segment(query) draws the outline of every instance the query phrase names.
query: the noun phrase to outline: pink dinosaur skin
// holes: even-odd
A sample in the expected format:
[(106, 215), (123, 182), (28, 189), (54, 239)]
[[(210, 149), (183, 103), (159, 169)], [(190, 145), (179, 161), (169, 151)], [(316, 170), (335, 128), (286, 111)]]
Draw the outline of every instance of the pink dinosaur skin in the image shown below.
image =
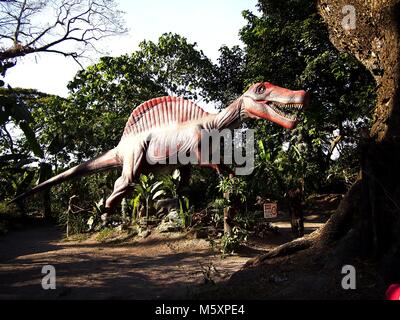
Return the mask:
[[(199, 165), (209, 166), (221, 174), (222, 165), (201, 163), (200, 152), (200, 142), (201, 130), (219, 130), (227, 128), (231, 129), (236, 128), (248, 118), (269, 120), (287, 129), (293, 129), (297, 123), (295, 116), (287, 114), (293, 111), (300, 111), (303, 105), (307, 103), (308, 95), (304, 90), (294, 91), (279, 87), (267, 82), (253, 84), (245, 93), (226, 108), (216, 114), (208, 113), (190, 101), (174, 97), (163, 97), (149, 100), (137, 107), (132, 113), (126, 124), (124, 132), (118, 146), (95, 159), (86, 162), (70, 169), (42, 183), (12, 200), (14, 202), (73, 177), (84, 175), (94, 171), (104, 170), (113, 167), (122, 167), (122, 173), (115, 183), (113, 192), (106, 201), (106, 212), (112, 212), (121, 199), (129, 193), (133, 184), (140, 174), (156, 170), (161, 166), (152, 164), (172, 156), (171, 152), (183, 152), (192, 151), (197, 155)], [(176, 145), (176, 150), (165, 149), (165, 145)]]

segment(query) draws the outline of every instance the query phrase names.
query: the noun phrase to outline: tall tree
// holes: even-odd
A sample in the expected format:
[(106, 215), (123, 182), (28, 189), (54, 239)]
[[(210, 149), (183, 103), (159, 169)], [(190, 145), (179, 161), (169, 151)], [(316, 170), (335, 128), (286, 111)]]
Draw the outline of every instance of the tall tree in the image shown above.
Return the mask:
[(245, 81), (246, 77), (245, 73), (246, 69), (246, 56), (245, 51), (238, 46), (234, 46), (230, 48), (224, 45), (219, 49), (220, 55), (214, 68), (213, 74), (210, 74), (205, 85), (205, 90), (206, 88), (208, 98), (218, 103), (217, 107), (225, 107), (232, 101), (242, 94), (245, 88)]
[(341, 50), (349, 52), (359, 59), (372, 74), (377, 84), (377, 98), (371, 130), (365, 133), (362, 157), (362, 178), (350, 191), (347, 197), (347, 202), (357, 204), (353, 206), (344, 206), (336, 214), (335, 220), (342, 223), (333, 223), (326, 228), (325, 235), (336, 234), (328, 231), (343, 229), (343, 225), (349, 220), (344, 218), (352, 215), (356, 217), (354, 225), (349, 224), (345, 230), (356, 229), (352, 240), (346, 239), (354, 243), (358, 243), (360, 248), (367, 252), (373, 252), (382, 263), (382, 270), (386, 271), (387, 280), (392, 281), (400, 279), (400, 237), (398, 232), (400, 225), (400, 139), (400, 111), (399, 88), (400, 66), (399, 62), (400, 52), (400, 1), (394, 0), (366, 2), (360, 0), (340, 1), (318, 1), (319, 11), (327, 23), (332, 43)]

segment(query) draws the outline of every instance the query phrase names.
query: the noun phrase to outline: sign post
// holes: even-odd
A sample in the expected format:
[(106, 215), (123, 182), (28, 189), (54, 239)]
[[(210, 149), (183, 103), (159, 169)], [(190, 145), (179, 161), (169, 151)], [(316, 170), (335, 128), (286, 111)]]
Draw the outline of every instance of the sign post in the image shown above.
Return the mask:
[(264, 203), (263, 210), (264, 208), (264, 217), (267, 218), (276, 218), (278, 214), (278, 206), (277, 202), (271, 202), (267, 203)]

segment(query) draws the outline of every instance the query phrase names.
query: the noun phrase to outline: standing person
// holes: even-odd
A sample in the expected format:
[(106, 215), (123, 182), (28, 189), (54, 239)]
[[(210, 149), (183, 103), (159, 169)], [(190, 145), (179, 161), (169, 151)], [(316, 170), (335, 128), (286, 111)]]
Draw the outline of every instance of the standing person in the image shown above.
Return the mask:
[(293, 235), (298, 238), (304, 236), (304, 215), (302, 205), (302, 191), (300, 187), (289, 189), (286, 195), (290, 217), (291, 217), (291, 226)]

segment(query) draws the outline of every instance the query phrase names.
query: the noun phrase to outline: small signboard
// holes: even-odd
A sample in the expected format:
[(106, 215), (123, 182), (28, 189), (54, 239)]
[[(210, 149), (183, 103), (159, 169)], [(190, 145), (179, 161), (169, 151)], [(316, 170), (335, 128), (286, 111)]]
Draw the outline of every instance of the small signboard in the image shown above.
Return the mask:
[(278, 204), (275, 202), (270, 202), (268, 203), (264, 203), (264, 207), (263, 205), (264, 211), (264, 217), (267, 218), (276, 218), (278, 214)]

